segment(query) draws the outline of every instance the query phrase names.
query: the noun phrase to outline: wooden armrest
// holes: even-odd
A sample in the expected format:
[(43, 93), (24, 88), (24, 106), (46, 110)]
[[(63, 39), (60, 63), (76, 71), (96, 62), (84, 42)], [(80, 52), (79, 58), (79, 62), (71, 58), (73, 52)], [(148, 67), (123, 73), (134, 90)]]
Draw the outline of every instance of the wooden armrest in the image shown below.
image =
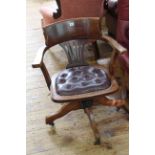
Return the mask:
[(35, 68), (41, 68), (43, 62), (43, 58), (44, 54), (46, 51), (47, 50), (50, 48), (46, 46), (41, 46), (43, 47), (40, 47), (35, 58), (34, 62), (32, 63), (32, 67)]
[(45, 53), (49, 48), (50, 47), (45, 46), (41, 46), (43, 47), (40, 47), (38, 51), (35, 59), (32, 65), (33, 68), (40, 68), (43, 74), (47, 85), (50, 91), (51, 79), (49, 73), (43, 61), (43, 57)]
[(116, 52), (117, 50), (120, 54), (127, 51), (128, 50), (124, 47), (111, 37), (107, 35), (102, 35), (102, 39), (109, 43), (110, 45), (116, 49)]
[(115, 61), (117, 60), (118, 55), (123, 53), (128, 51), (127, 50), (126, 48), (125, 48), (115, 40), (111, 37), (107, 35), (102, 35), (102, 39), (111, 45), (115, 50), (114, 50), (112, 55), (111, 58), (109, 65), (109, 72), (111, 76), (114, 76)]

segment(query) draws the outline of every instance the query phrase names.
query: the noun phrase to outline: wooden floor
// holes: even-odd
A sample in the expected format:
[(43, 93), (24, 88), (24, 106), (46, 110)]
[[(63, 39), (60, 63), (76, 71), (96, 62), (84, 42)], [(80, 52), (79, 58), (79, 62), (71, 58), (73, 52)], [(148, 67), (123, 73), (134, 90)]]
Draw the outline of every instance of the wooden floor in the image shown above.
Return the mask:
[[(117, 112), (115, 108), (99, 106), (94, 108), (94, 113), (97, 124), (101, 135), (102, 145), (98, 146), (93, 145), (94, 139), (92, 131), (89, 125), (89, 122), (87, 117), (82, 110), (75, 111), (70, 113), (64, 117), (56, 121), (56, 127), (55, 131), (45, 124), (45, 116), (51, 114), (55, 112), (59, 109), (61, 105), (55, 103), (50, 100), (50, 94), (47, 88), (43, 77), (40, 70), (31, 68), (31, 64), (36, 54), (37, 49), (44, 43), (42, 32), (40, 26), (40, 19), (41, 17), (38, 11), (39, 7), (43, 4), (48, 4), (52, 1), (40, 0), (27, 0), (27, 132), (27, 155), (128, 155), (128, 121), (125, 114), (123, 110), (118, 112)], [(48, 67), (51, 71), (51, 74), (56, 72), (64, 67), (66, 63), (66, 58), (58, 46), (57, 46), (49, 50), (48, 59), (45, 57), (45, 61)], [(112, 146), (111, 150), (104, 146), (105, 142)]]

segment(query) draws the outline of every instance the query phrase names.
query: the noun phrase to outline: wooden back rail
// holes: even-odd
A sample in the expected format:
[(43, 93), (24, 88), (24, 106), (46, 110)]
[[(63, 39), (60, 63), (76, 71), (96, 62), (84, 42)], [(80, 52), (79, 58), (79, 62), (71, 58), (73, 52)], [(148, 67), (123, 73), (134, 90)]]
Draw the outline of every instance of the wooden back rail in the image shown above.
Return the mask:
[(45, 27), (43, 27), (43, 29), (45, 40), (45, 44), (48, 46), (53, 46), (60, 43), (70, 40), (84, 39), (95, 40), (101, 37), (101, 19), (97, 17), (91, 17), (85, 18), (87, 17), (83, 17), (81, 18), (76, 18), (65, 20), (59, 21)]
[(39, 49), (36, 57), (32, 65), (33, 68), (40, 68), (42, 71), (48, 87), (50, 90), (51, 80), (51, 79), (46, 67), (43, 61), (44, 55), (48, 49), (57, 44), (63, 43), (63, 42), (71, 40), (81, 39), (96, 40), (100, 40), (104, 41), (108, 43), (116, 50), (113, 51), (115, 51), (111, 59), (110, 66), (110, 71), (112, 70), (112, 66), (113, 62), (116, 57), (117, 54), (120, 54), (127, 51), (127, 49), (125, 48), (112, 38), (110, 36), (106, 35), (102, 35), (101, 30), (101, 19), (97, 17), (91, 17), (87, 18), (83, 17), (85, 18), (77, 18), (66, 20), (60, 21), (43, 28), (44, 35), (45, 39), (45, 44), (47, 44)]

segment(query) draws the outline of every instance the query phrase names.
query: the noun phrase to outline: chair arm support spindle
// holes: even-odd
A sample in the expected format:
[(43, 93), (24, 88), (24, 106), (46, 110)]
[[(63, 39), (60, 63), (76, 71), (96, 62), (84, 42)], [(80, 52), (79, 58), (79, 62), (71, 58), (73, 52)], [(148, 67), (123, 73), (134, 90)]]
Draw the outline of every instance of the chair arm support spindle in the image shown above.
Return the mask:
[(102, 35), (102, 39), (106, 41), (108, 43), (114, 48), (110, 61), (109, 65), (109, 69), (110, 75), (114, 76), (114, 69), (115, 63), (119, 54), (124, 54), (122, 53), (127, 52), (127, 49), (125, 48), (119, 43), (111, 37), (107, 35)]
[(116, 59), (118, 55), (118, 54), (115, 50), (112, 54), (109, 64), (109, 71), (110, 75), (114, 76), (114, 68)]
[(48, 71), (44, 63), (45, 62), (43, 62), (40, 68), (43, 74), (47, 85), (49, 90), (50, 90), (51, 83), (51, 79)]
[(128, 50), (124, 47), (114, 39), (111, 37), (107, 35), (102, 35), (102, 39), (106, 41), (108, 43), (114, 48), (115, 48), (115, 50), (121, 54), (127, 51)]
[(40, 68), (43, 74), (47, 85), (49, 90), (50, 90), (51, 80), (49, 73), (43, 61), (43, 59), (45, 52), (50, 48), (46, 46), (42, 46), (41, 49), (40, 47), (37, 53), (37, 55), (32, 65), (33, 68)]
[(33, 68), (37, 68), (41, 67), (43, 61), (43, 57), (45, 53), (49, 48), (50, 47), (44, 46), (43, 46), (39, 48), (37, 52), (37, 54), (32, 65)]

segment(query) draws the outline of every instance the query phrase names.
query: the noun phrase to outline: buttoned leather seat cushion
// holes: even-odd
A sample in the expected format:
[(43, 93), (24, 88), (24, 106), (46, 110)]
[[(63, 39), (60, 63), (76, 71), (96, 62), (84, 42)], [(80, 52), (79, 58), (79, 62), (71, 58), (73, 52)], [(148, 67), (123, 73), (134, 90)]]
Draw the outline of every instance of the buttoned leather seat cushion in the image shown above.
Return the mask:
[(75, 95), (92, 92), (99, 90), (103, 90), (108, 88), (111, 84), (111, 80), (110, 79), (104, 70), (97, 68), (89, 66), (83, 66), (79, 67), (76, 67), (64, 70), (58, 74), (57, 78), (56, 79), (56, 90), (59, 95), (64, 95), (62, 96), (69, 95)]

